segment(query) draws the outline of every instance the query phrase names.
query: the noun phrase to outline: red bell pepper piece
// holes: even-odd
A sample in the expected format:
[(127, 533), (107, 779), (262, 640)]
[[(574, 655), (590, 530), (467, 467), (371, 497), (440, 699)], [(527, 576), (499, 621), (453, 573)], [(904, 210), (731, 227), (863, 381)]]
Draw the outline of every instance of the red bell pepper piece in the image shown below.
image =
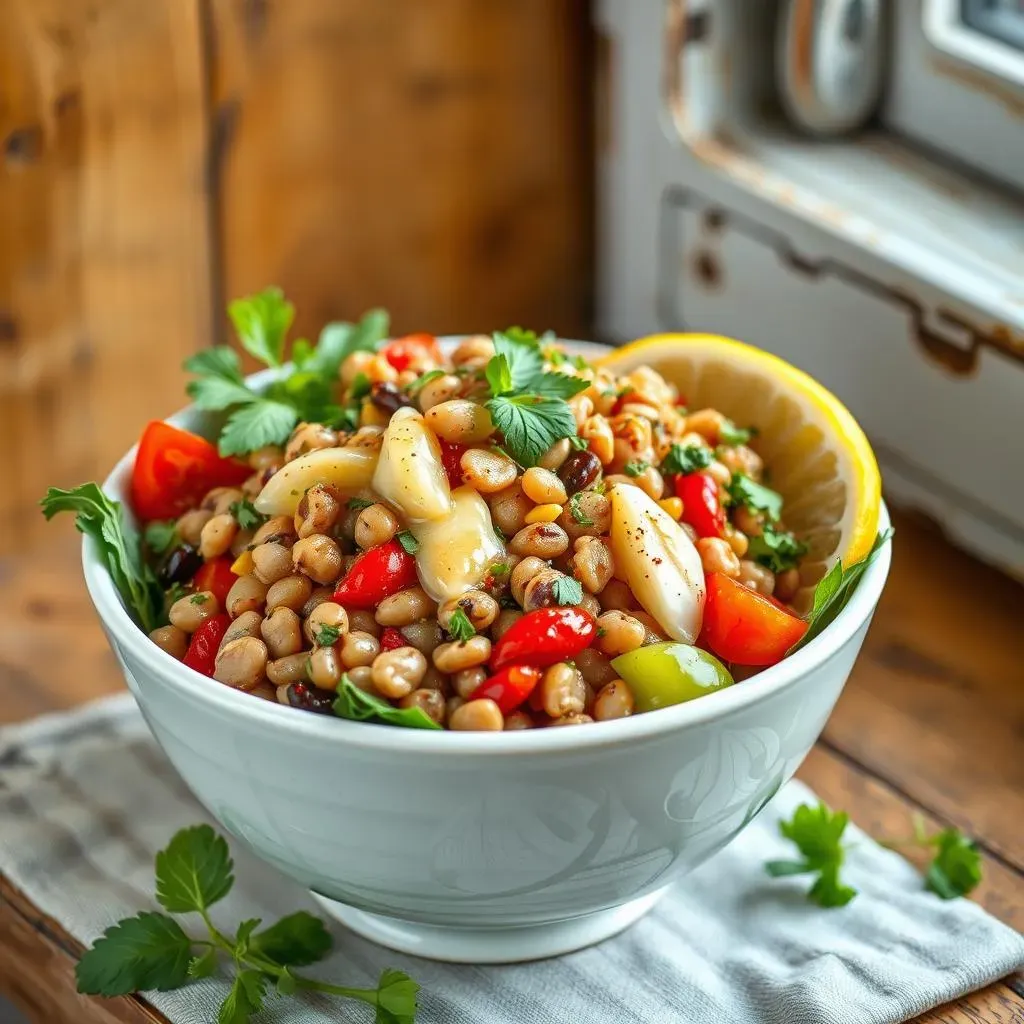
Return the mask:
[(808, 628), (808, 622), (794, 615), (776, 600), (761, 594), (720, 573), (711, 573), (706, 576), (707, 591), (699, 644), (708, 648), (722, 660), (740, 665), (767, 666), (782, 660), (788, 650), (803, 637)]
[(385, 544), (370, 549), (356, 559), (349, 571), (340, 581), (333, 596), (334, 601), (348, 608), (361, 609), (372, 609), (387, 597), (417, 584), (416, 563), (414, 557), (407, 552), (396, 539)]
[(548, 607), (529, 612), (512, 625), (495, 645), (492, 651), (490, 665), (494, 671), (514, 662), (531, 664), (537, 666), (548, 666), (573, 657), (592, 643), (597, 633), (596, 621), (592, 615), (578, 607)]
[(463, 453), (468, 450), (468, 446), (439, 440), (442, 457), (442, 463), (446, 473), (450, 487), (454, 489), (463, 485), (461, 465), (461, 458)]
[(530, 695), (542, 677), (541, 670), (531, 665), (511, 664), (486, 680), (471, 693), (470, 699), (490, 698), (497, 703), (503, 714), (507, 715), (522, 704)]
[(219, 646), (231, 622), (230, 616), (222, 613), (214, 616), (207, 620), (193, 633), (183, 661), (185, 665), (206, 676), (213, 676), (215, 661)]
[(204, 563), (196, 572), (192, 582), (197, 591), (209, 591), (213, 593), (221, 609), (225, 607), (228, 593), (239, 577), (231, 569), (232, 559), (227, 556), (223, 556)]
[(701, 472), (676, 475), (674, 487), (676, 494), (683, 502), (682, 521), (694, 527), (700, 537), (714, 537), (721, 538), (725, 536), (726, 514), (719, 497), (718, 484), (709, 474)]
[(383, 347), (381, 353), (390, 365), (400, 372), (428, 361), (438, 364), (443, 358), (434, 336), (427, 333), (416, 333), (397, 338)]
[(174, 518), (197, 505), (209, 490), (216, 486), (237, 486), (252, 474), (252, 468), (237, 460), (222, 458), (213, 444), (201, 437), (161, 421), (152, 421), (146, 427), (141, 437), (130, 483), (131, 504), (137, 515), (144, 521)]
[(409, 646), (409, 642), (397, 628), (391, 627), (385, 627), (382, 632), (379, 643), (381, 652), (391, 651), (401, 647)]

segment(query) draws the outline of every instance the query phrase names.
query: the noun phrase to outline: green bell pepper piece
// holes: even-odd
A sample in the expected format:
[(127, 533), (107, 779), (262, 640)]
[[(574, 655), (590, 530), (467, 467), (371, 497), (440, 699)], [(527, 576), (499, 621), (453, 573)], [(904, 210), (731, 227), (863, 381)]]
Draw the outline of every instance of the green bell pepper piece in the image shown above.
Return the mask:
[(732, 676), (723, 664), (712, 655), (696, 647), (678, 641), (668, 641), (641, 647), (612, 659), (612, 665), (621, 678), (628, 684), (634, 696), (636, 712), (646, 712), (692, 700), (735, 683)]

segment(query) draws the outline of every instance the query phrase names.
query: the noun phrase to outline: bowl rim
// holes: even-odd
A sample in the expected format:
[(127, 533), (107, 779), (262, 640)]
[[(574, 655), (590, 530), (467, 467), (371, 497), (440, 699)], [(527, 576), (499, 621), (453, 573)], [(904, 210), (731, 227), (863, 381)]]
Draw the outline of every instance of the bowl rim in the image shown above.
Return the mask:
[[(892, 544), (887, 542), (859, 582), (851, 600), (830, 625), (801, 650), (747, 680), (692, 701), (647, 714), (575, 728), (525, 730), (496, 736), (485, 733), (398, 728), (304, 712), (265, 700), (224, 685), (211, 685), (211, 680), (191, 670), (150, 641), (125, 610), (96, 542), (84, 535), (82, 551), (83, 571), (89, 595), (108, 634), (179, 693), (226, 714), (244, 717), (250, 724), (285, 730), (295, 735), (383, 752), (503, 756), (542, 753), (552, 755), (601, 750), (665, 736), (745, 710), (792, 687), (832, 659), (870, 618), (879, 600), (891, 566)], [(127, 485), (138, 448), (137, 443), (119, 460), (101, 487), (128, 510)], [(559, 338), (561, 344), (584, 351), (602, 351), (610, 346)], [(190, 404), (165, 419), (178, 426), (196, 410)], [(246, 378), (257, 385), (270, 381), (277, 371), (265, 370)], [(879, 530), (889, 527), (890, 518), (884, 500), (880, 507)], [(458, 340), (457, 336), (438, 339), (450, 344)]]

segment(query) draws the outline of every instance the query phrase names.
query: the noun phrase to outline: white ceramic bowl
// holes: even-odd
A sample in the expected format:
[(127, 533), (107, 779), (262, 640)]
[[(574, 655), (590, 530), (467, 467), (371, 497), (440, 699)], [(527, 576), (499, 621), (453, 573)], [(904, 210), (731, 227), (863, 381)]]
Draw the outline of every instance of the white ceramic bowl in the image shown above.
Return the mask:
[[(671, 885), (728, 843), (794, 773), (822, 730), (857, 656), (889, 571), (890, 545), (867, 571), (848, 606), (828, 629), (796, 654), (752, 679), (686, 704), (620, 721), (570, 728), (494, 734), (432, 732), (356, 723), (300, 711), (253, 698), (194, 673), (151, 643), (127, 615), (93, 541), (84, 540), (85, 581), (125, 677), (157, 741), (192, 791), (234, 838), (322, 898), (326, 909), (352, 929), (387, 946), (434, 959), (484, 963), (533, 959), (578, 949), (614, 934), (643, 915)], [(124, 502), (135, 452), (130, 451), (106, 480), (105, 491)], [(201, 417), (187, 409), (170, 421), (195, 428)]]

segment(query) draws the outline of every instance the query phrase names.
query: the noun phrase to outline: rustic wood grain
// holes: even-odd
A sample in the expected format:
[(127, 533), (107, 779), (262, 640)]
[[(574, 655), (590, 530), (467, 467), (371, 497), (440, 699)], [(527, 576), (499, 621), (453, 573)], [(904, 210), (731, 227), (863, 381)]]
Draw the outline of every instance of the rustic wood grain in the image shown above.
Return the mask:
[(218, 181), (220, 254), (227, 297), (278, 282), (297, 303), (297, 332), (314, 333), (326, 320), (352, 317), (374, 304), (391, 309), (397, 330), (487, 331), (514, 322), (576, 334), (585, 328), (590, 300), (591, 220), (587, 4), (581, 0), (523, 0), (511, 4), (482, 0), (395, 0), (374, 4), (353, 0), (248, 3), (212, 0), (210, 42), (213, 97), (212, 176)]
[(0, 494), (0, 554), (41, 536), (42, 524), (29, 512), (49, 484), (67, 485), (101, 474), (136, 438), (142, 423), (182, 405), (180, 361), (209, 336), (208, 221), (202, 167), (206, 133), (206, 110), (198, 0), (9, 0), (4, 4), (0, 48), (0, 218), (5, 229), (0, 254), (0, 436), (5, 440), (5, 485)]

